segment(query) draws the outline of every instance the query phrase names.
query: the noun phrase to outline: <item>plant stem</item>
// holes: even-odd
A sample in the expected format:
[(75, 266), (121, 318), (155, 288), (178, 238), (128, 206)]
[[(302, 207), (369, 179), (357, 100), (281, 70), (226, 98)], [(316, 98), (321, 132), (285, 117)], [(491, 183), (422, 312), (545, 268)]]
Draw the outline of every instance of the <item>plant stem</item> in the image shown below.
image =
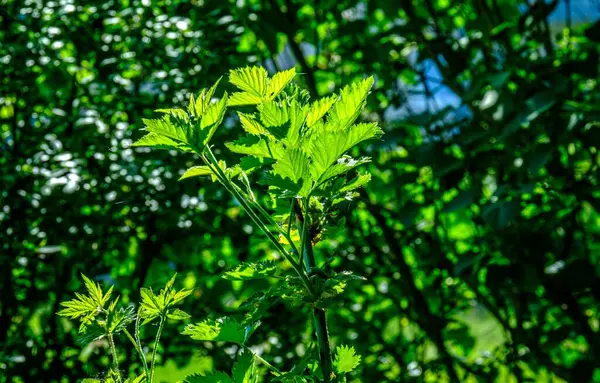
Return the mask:
[(149, 383), (152, 383), (154, 375), (155, 361), (161, 335), (162, 332), (164, 327), (165, 317), (164, 315), (161, 315), (160, 320), (159, 328), (156, 334), (152, 356), (151, 361), (150, 376)]
[(133, 345), (141, 360), (143, 365), (145, 376), (148, 377), (148, 370), (146, 360), (140, 345), (137, 344), (135, 339), (127, 329), (124, 329), (123, 331)]
[(243, 348), (249, 352), (257, 359), (267, 367), (277, 376), (281, 375), (281, 371), (279, 370), (264, 359), (259, 355), (253, 351), (248, 347), (244, 345), (243, 344)]
[(146, 358), (141, 345), (139, 330), (140, 326), (140, 316), (141, 308), (139, 308), (138, 311), (135, 323), (135, 328), (134, 332), (135, 340), (137, 344), (138, 353), (139, 353), (143, 366), (146, 377), (150, 383), (150, 377)]
[[(319, 348), (319, 354), (321, 369), (323, 373), (324, 383), (331, 383), (332, 365), (331, 353), (327, 322), (325, 309), (313, 307), (313, 322)], [(309, 201), (305, 201), (305, 209), (302, 218), (302, 230), (301, 234), (302, 252), (304, 256), (304, 266), (308, 273), (310, 273), (315, 266), (316, 268), (311, 236), (308, 233), (309, 219), (307, 209)], [(298, 222), (300, 220), (300, 214), (296, 214)]]
[(230, 182), (219, 166), (218, 162), (208, 147), (205, 149), (209, 156), (201, 156), (205, 162), (217, 176), (222, 185), (237, 199), (245, 210), (273, 244), (290, 263), (302, 281), (310, 295), (315, 296), (315, 291), (306, 273), (298, 263), (293, 258), (290, 254), (279, 242), (271, 232), (266, 225), (252, 208), (248, 202), (236, 189), (232, 187)]
[(117, 377), (117, 382), (121, 382), (121, 378), (120, 373), (118, 366), (118, 359), (114, 341), (113, 334), (109, 331), (107, 335), (108, 339), (110, 348), (113, 361), (113, 368), (115, 373)]

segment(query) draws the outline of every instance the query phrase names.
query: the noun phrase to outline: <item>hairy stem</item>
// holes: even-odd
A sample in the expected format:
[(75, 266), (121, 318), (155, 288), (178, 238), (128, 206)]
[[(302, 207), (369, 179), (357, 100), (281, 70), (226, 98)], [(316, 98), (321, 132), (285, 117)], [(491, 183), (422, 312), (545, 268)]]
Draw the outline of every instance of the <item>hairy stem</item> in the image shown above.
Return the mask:
[(160, 320), (159, 327), (158, 331), (157, 331), (152, 354), (150, 372), (150, 376), (149, 383), (152, 383), (154, 377), (154, 373), (156, 357), (157, 352), (161, 335), (164, 327), (165, 317), (164, 315), (161, 315)]
[(125, 328), (123, 331), (133, 345), (141, 360), (144, 368), (144, 372), (146, 377), (148, 377), (147, 364), (142, 350), (140, 345), (138, 345), (136, 341), (129, 331)]
[[(332, 361), (326, 314), (325, 310), (314, 306), (313, 315), (314, 330), (316, 334), (319, 348), (319, 353), (320, 363), (323, 374), (324, 382), (331, 383), (332, 367)], [(312, 269), (316, 267), (311, 236), (308, 234), (309, 220), (307, 209), (308, 205), (307, 199), (304, 204), (305, 208), (301, 221), (302, 227), (301, 232), (302, 252), (306, 271), (310, 274)], [(298, 220), (300, 222), (300, 214), (296, 214)]]
[(109, 345), (110, 346), (113, 363), (113, 368), (116, 375), (117, 381), (117, 382), (121, 382), (121, 377), (118, 365), (118, 358), (115, 346), (113, 335), (111, 332), (108, 332), (107, 337), (108, 337)]
[(138, 352), (143, 365), (144, 371), (147, 379), (149, 380), (150, 378), (147, 361), (141, 345), (139, 330), (140, 326), (140, 322), (141, 316), (140, 318), (141, 307), (138, 311), (136, 318), (135, 325), (134, 335), (135, 337), (135, 341), (137, 345)]

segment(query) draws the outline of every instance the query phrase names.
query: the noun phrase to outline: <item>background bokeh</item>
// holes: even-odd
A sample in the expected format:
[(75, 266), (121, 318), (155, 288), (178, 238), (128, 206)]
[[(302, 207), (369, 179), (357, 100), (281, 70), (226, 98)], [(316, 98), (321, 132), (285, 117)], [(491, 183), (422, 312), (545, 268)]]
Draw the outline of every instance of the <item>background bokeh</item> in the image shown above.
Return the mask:
[[(198, 320), (210, 315), (237, 314), (242, 301), (265, 287), (264, 282), (232, 283), (219, 275), (242, 261), (277, 257), (234, 200), (217, 185), (201, 178), (177, 183), (177, 178), (195, 159), (187, 155), (127, 148), (140, 135), (141, 119), (157, 108), (180, 103), (235, 67), (260, 64), (272, 71), (297, 66), (299, 80), (316, 98), (369, 74), (377, 79), (362, 120), (379, 121), (387, 135), (360, 150), (373, 157), (373, 179), (359, 199), (348, 203), (345, 216), (316, 249), (318, 262), (331, 257), (334, 268), (366, 276), (367, 282), (350, 284), (342, 300), (328, 311), (332, 342), (354, 346), (364, 359), (351, 379), (356, 382), (600, 382), (600, 191), (598, 187), (600, 132), (599, 54), (600, 50), (600, 3), (594, 0), (515, 1), (511, 0), (370, 0), (106, 0), (0, 0), (0, 382), (73, 382), (100, 375), (109, 364), (104, 340), (80, 346), (75, 323), (55, 315), (60, 303), (81, 289), (80, 272), (115, 287), (125, 303), (137, 301), (140, 286), (160, 286), (177, 270), (182, 285), (197, 289), (182, 307)], [(285, 369), (305, 351), (301, 343), (312, 336), (309, 314), (281, 304), (270, 311), (253, 342), (274, 365)], [(163, 339), (158, 380), (173, 383), (192, 371), (229, 370), (235, 349), (196, 343), (176, 333), (181, 329), (171, 325)], [(217, 148), (232, 137), (237, 121), (232, 113), (213, 140)], [(123, 368), (137, 368), (132, 350), (122, 341)]]

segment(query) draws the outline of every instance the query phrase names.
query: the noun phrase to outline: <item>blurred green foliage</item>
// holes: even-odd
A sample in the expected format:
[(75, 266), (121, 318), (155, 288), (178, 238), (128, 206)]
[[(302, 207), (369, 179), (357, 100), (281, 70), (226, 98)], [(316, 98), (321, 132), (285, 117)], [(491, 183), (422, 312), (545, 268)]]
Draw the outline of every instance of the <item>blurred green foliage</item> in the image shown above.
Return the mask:
[[(327, 311), (333, 345), (352, 345), (363, 359), (348, 381), (381, 382), (577, 382), (600, 381), (600, 336), (599, 283), (600, 192), (598, 188), (600, 127), (600, 92), (598, 86), (600, 24), (575, 18), (577, 1), (446, 0), (401, 1), (314, 0), (67, 1), (0, 0), (0, 382), (69, 382), (102, 375), (110, 365), (104, 340), (80, 347), (76, 323), (56, 315), (60, 304), (82, 289), (79, 272), (120, 291), (122, 303), (138, 301), (139, 287), (164, 285), (176, 270), (184, 287), (196, 289), (180, 307), (194, 318), (240, 313), (240, 302), (265, 289), (265, 281), (228, 281), (220, 276), (243, 261), (272, 260), (278, 257), (236, 202), (217, 185), (202, 179), (174, 182), (191, 163), (191, 156), (129, 148), (144, 118), (163, 105), (186, 105), (189, 94), (214, 83), (221, 74), (243, 65), (262, 64), (272, 72), (296, 66), (313, 97), (324, 96), (370, 74), (376, 81), (362, 121), (377, 121), (386, 133), (381, 141), (354, 150), (373, 157), (371, 181), (314, 251), (318, 261), (365, 276), (367, 281), (350, 283), (341, 299)], [(312, 337), (310, 316), (280, 303), (270, 310), (253, 338), (262, 355), (279, 368), (288, 368), (308, 351), (299, 345)], [(236, 349), (197, 343), (177, 334), (182, 328), (166, 327), (156, 377), (169, 383), (192, 373), (231, 369)], [(212, 140), (219, 146), (232, 139), (230, 129), (240, 123), (232, 113)], [(137, 369), (133, 350), (119, 343), (122, 368)]]

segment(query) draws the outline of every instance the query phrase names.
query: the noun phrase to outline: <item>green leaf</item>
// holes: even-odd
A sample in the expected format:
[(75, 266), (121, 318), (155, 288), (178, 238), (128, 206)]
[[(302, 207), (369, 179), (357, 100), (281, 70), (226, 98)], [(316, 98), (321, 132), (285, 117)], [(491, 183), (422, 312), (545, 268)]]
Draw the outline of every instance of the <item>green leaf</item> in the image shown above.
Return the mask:
[(170, 309), (167, 315), (168, 319), (179, 320), (184, 320), (190, 318), (190, 315), (182, 310), (176, 308), (174, 309)]
[(280, 104), (273, 101), (267, 101), (260, 104), (257, 108), (260, 113), (260, 117), (261, 121), (266, 128), (274, 127), (278, 127), (284, 125), (289, 119), (288, 108), (286, 104)]
[(378, 127), (376, 123), (362, 123), (351, 126), (347, 131), (334, 130), (334, 131), (327, 130), (320, 134), (311, 142), (310, 153), (310, 157), (312, 161), (310, 169), (312, 175), (314, 179), (319, 179), (332, 164), (345, 152), (361, 142), (373, 138), (378, 137), (382, 134), (382, 130)]
[(193, 177), (200, 176), (213, 175), (213, 171), (207, 166), (205, 165), (201, 165), (203, 166), (194, 166), (188, 169), (179, 179), (180, 180)]
[(155, 133), (149, 133), (144, 136), (132, 144), (131, 143), (131, 147), (152, 147), (157, 149), (174, 150), (179, 150), (190, 151), (189, 146), (175, 141), (165, 136)]
[(231, 70), (229, 78), (231, 83), (240, 89), (248, 93), (256, 96), (262, 99), (265, 95), (267, 90), (268, 78), (268, 74), (265, 68), (256, 66), (252, 67), (248, 67)]
[(374, 81), (374, 77), (369, 77), (361, 81), (353, 83), (343, 88), (337, 101), (328, 115), (328, 122), (335, 122), (339, 129), (344, 130), (356, 120), (364, 106), (366, 98), (372, 88)]
[(268, 141), (264, 138), (248, 137), (244, 137), (233, 142), (225, 143), (226, 146), (231, 152), (259, 157), (276, 159), (281, 157), (284, 152), (283, 146), (279, 143), (274, 141)]
[(171, 139), (181, 143), (188, 143), (188, 140), (185, 129), (179, 124), (176, 118), (173, 122), (170, 115), (166, 115), (161, 119), (142, 119), (146, 127), (145, 130), (151, 133), (154, 133)]
[[(195, 102), (194, 108), (195, 113), (189, 112), (197, 117), (202, 116), (208, 109), (211, 103), (212, 98), (216, 89), (222, 78), (221, 76), (210, 89), (203, 89), (198, 97)], [(194, 99), (192, 94), (190, 102)], [(190, 108), (188, 106), (188, 111)]]
[(338, 98), (336, 95), (334, 95), (329, 97), (325, 97), (315, 101), (311, 105), (307, 115), (306, 122), (307, 127), (311, 127), (325, 115), (331, 108)]
[(336, 163), (329, 167), (321, 176), (317, 182), (320, 183), (343, 174), (357, 167), (366, 163), (370, 162), (370, 157), (364, 157), (357, 159), (344, 155), (337, 160)]
[(76, 299), (59, 303), (66, 308), (58, 312), (58, 315), (80, 320), (81, 324), (80, 331), (85, 330), (85, 326), (91, 324), (96, 315), (100, 313), (112, 294), (113, 286), (104, 294), (99, 284), (93, 282), (89, 278), (82, 274), (82, 277), (87, 291), (87, 295), (75, 293)]
[(208, 319), (202, 322), (188, 325), (181, 334), (187, 335), (196, 340), (205, 341), (217, 341), (230, 342), (239, 344), (243, 344), (245, 339), (245, 329), (237, 322), (229, 317), (218, 321)]
[(253, 94), (245, 92), (234, 92), (228, 99), (228, 106), (239, 106), (252, 105), (261, 104), (262, 98)]
[(222, 98), (217, 102), (210, 105), (202, 117), (200, 125), (200, 138), (199, 143), (203, 147), (207, 145), (216, 130), (221, 123), (225, 114), (227, 107), (227, 100), (228, 96), (226, 91)]
[(223, 275), (223, 278), (229, 280), (248, 280), (266, 278), (275, 275), (277, 269), (273, 261), (263, 261), (262, 262), (250, 263), (243, 263), (239, 265), (234, 269), (227, 272)]
[[(109, 333), (117, 333), (121, 331), (127, 327), (131, 323), (135, 321), (136, 317), (135, 310), (133, 306), (124, 307), (117, 310), (112, 304), (107, 317), (106, 323), (106, 327)], [(116, 300), (114, 303), (116, 304)]]
[(303, 107), (295, 100), (293, 100), (290, 107), (289, 112), (289, 128), (287, 132), (285, 143), (289, 146), (295, 146), (299, 143), (300, 139), (300, 132), (305, 121), (307, 117), (308, 111), (307, 106)]
[(264, 135), (269, 133), (254, 117), (254, 116), (238, 112), (238, 114), (241, 123), (244, 130), (250, 134), (255, 135)]
[(276, 163), (273, 166), (273, 173), (281, 176), (284, 178), (288, 178), (297, 184), (301, 179), (305, 181), (309, 181), (309, 160), (305, 153), (298, 148), (292, 148), (285, 151), (282, 157), (278, 159)]
[(252, 354), (248, 352), (244, 352), (239, 355), (237, 360), (232, 369), (232, 376), (234, 383), (253, 383), (257, 382), (258, 377), (254, 371), (255, 363), (254, 358)]
[(217, 372), (212, 372), (206, 375), (202, 375), (196, 374), (186, 377), (185, 382), (188, 383), (234, 383), (226, 373), (215, 371)]
[(336, 354), (334, 364), (335, 369), (338, 374), (343, 374), (348, 373), (354, 370), (360, 363), (361, 359), (360, 355), (356, 354), (354, 347), (341, 346), (336, 348)]
[(360, 174), (341, 188), (340, 187), (339, 193), (343, 193), (354, 190), (365, 185), (366, 184), (371, 180), (371, 174), (367, 173), (368, 174)]
[(266, 94), (267, 100), (273, 100), (276, 96), (280, 94), (281, 92), (289, 83), (294, 77), (296, 73), (295, 68), (290, 69), (285, 71), (277, 72), (269, 81), (267, 90)]

